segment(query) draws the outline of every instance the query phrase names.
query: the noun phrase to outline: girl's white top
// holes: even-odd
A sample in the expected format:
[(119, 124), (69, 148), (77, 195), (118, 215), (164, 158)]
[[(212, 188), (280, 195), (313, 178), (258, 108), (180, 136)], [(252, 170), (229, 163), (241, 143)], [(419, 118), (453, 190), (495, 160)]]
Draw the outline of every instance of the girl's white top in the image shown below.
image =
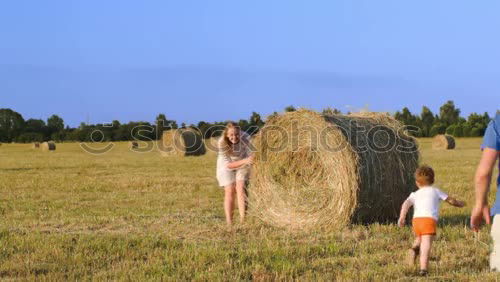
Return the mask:
[(248, 157), (251, 153), (250, 146), (250, 136), (246, 133), (242, 131), (240, 135), (240, 142), (233, 145), (233, 154), (229, 155), (224, 152), (220, 149), (222, 146), (223, 141), (223, 137), (220, 138), (217, 143), (218, 156), (217, 159), (217, 172), (223, 171), (230, 170), (227, 166), (231, 162), (237, 161)]
[(418, 189), (418, 191), (411, 193), (408, 199), (413, 205), (414, 209), (414, 213), (413, 218), (430, 217), (434, 218), (437, 222), (439, 215), (439, 207), (440, 201), (448, 199), (448, 195), (439, 189), (431, 186), (427, 186)]

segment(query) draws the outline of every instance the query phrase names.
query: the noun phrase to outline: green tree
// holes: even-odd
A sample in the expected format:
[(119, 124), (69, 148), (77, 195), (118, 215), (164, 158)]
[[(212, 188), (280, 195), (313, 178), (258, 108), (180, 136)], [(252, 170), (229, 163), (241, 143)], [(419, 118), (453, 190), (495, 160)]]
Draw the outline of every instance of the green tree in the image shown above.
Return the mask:
[(243, 119), (240, 119), (238, 123), (239, 127), (244, 131), (246, 132), (249, 128), (249, 126), (250, 126), (248, 121)]
[(66, 140), (66, 131), (62, 130), (57, 132), (52, 133), (52, 134), (50, 139), (55, 141), (58, 142), (62, 142)]
[(434, 125), (435, 119), (434, 115), (431, 110), (427, 107), (423, 105), (422, 111), (420, 115), (420, 119), (421, 125), (422, 134), (425, 138), (430, 136), (430, 131), (433, 125)]
[(460, 111), (459, 109), (455, 107), (455, 105), (453, 101), (447, 101), (445, 104), (440, 107), (440, 114), (439, 118), (440, 122), (446, 125), (447, 127), (453, 124), (457, 124), (459, 121), (460, 115)]
[(430, 137), (433, 137), (439, 134), (443, 134), (445, 133), (447, 128), (446, 125), (445, 125), (441, 123), (437, 123), (432, 126), (432, 127), (429, 134)]
[(155, 128), (156, 136), (155, 140), (157, 140), (161, 139), (163, 132), (166, 128), (168, 126), (167, 121), (165, 114), (160, 114), (156, 117), (155, 124)]
[(323, 115), (337, 115), (341, 114), (341, 111), (335, 108), (329, 107), (328, 107), (322, 110), (322, 112)]
[(203, 137), (204, 138), (210, 138), (209, 132), (208, 132), (211, 126), (211, 124), (204, 121), (200, 121), (197, 126), (198, 129)]
[(25, 132), (42, 133), (44, 132), (46, 125), (44, 121), (40, 119), (28, 119), (27, 121), (26, 119), (24, 130)]
[(402, 112), (396, 112), (394, 116), (395, 118), (396, 119), (401, 122), (405, 125), (411, 125), (416, 126), (417, 124), (417, 119), (406, 106), (402, 110)]
[(484, 133), (490, 121), (490, 118), (487, 112), (482, 115), (476, 113), (472, 113), (468, 116), (467, 120), (467, 124), (470, 128), (471, 129), (467, 132), (463, 132), (465, 136), (469, 136), (476, 137), (484, 135)]
[(21, 134), (15, 139), (16, 142), (21, 143), (42, 142), (44, 141), (44, 135), (40, 133), (32, 132), (26, 132)]
[(252, 114), (249, 120), (249, 124), (253, 126), (262, 127), (264, 124), (264, 122), (261, 117), (257, 112), (252, 112)]
[(249, 129), (248, 133), (252, 135), (257, 133), (264, 125), (265, 124), (260, 115), (256, 112), (252, 112), (252, 114), (249, 120)]
[(10, 109), (0, 109), (0, 142), (11, 142), (15, 140), (19, 136), (23, 130), (25, 125), (25, 122), (22, 115)]
[(453, 124), (446, 128), (446, 134), (448, 134), (457, 137), (463, 137), (463, 128), (462, 124)]
[(50, 134), (60, 131), (64, 129), (64, 123), (63, 119), (56, 115), (52, 115), (52, 116), (48, 118), (47, 123), (47, 127), (49, 128)]
[[(420, 122), (419, 118), (418, 118), (412, 114), (410, 110), (406, 107), (404, 107), (400, 113), (399, 111), (395, 113), (394, 118), (399, 121), (405, 125), (410, 126), (414, 126), (420, 128)], [(413, 135), (419, 136), (423, 136), (421, 130), (417, 132)]]
[(291, 106), (288, 106), (284, 109), (286, 113), (287, 112), (291, 112), (296, 111), (296, 109), (293, 105), (289, 105)]

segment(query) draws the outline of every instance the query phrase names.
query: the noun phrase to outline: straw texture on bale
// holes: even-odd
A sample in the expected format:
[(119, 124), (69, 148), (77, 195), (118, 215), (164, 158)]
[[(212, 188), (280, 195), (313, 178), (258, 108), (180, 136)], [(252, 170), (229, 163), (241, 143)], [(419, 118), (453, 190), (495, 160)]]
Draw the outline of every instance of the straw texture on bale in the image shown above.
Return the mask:
[(456, 143), (454, 137), (449, 135), (438, 135), (433, 138), (432, 144), (432, 148), (435, 150), (448, 150), (455, 149)]
[(249, 191), (249, 203), (251, 212), (268, 224), (293, 230), (328, 230), (337, 229), (351, 222), (381, 222), (397, 219), (401, 204), (415, 188), (413, 173), (417, 167), (419, 155), (416, 140), (401, 130), (401, 124), (387, 114), (366, 113), (360, 114), (323, 116), (308, 110), (300, 110), (272, 117), (268, 120), (253, 142), (256, 148), (255, 159)]
[(160, 144), (160, 151), (162, 156), (176, 155), (183, 156), (197, 156), (204, 155), (206, 152), (205, 144), (201, 135), (197, 130), (190, 128), (185, 129), (180, 129), (164, 131), (162, 137)]
[(35, 142), (34, 144), (33, 142), (32, 148), (35, 149), (39, 149), (40, 147), (40, 143), (39, 142)]
[(47, 142), (43, 142), (40, 146), (43, 151), (52, 151), (56, 150), (56, 145), (53, 141), (49, 141)]

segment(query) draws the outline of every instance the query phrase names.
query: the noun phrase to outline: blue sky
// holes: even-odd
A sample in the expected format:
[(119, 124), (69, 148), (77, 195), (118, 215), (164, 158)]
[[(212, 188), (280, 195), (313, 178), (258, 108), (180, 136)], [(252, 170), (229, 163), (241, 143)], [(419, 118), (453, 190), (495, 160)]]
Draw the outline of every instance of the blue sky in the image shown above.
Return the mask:
[(267, 115), (290, 104), (316, 109), (332, 106), (344, 111), (365, 108), (376, 111), (396, 111), (405, 106), (418, 113), (424, 104), (435, 111), (447, 100), (454, 100), (465, 115), (471, 112), (496, 112), (500, 95), (500, 39), (498, 35), (500, 2), (491, 0), (477, 2), (450, 0), (432, 1), (340, 0), (297, 1), (293, 0), (255, 1), (166, 1), (89, 1), (30, 1), (5, 1), (0, 4), (0, 108), (13, 108), (27, 118), (46, 118), (52, 114), (59, 114), (71, 127), (88, 120), (92, 123), (138, 120), (153, 121), (157, 113), (165, 113), (169, 118), (188, 123), (246, 118), (254, 111)]

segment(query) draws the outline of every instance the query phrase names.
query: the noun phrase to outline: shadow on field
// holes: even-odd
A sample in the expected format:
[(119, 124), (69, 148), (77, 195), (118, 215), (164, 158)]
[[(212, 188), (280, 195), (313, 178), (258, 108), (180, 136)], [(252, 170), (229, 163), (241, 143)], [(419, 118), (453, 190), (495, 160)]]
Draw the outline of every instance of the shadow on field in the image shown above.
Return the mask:
[(470, 222), (470, 216), (468, 215), (446, 215), (448, 216), (444, 216), (440, 217), (438, 225), (439, 227), (448, 226), (469, 226)]

